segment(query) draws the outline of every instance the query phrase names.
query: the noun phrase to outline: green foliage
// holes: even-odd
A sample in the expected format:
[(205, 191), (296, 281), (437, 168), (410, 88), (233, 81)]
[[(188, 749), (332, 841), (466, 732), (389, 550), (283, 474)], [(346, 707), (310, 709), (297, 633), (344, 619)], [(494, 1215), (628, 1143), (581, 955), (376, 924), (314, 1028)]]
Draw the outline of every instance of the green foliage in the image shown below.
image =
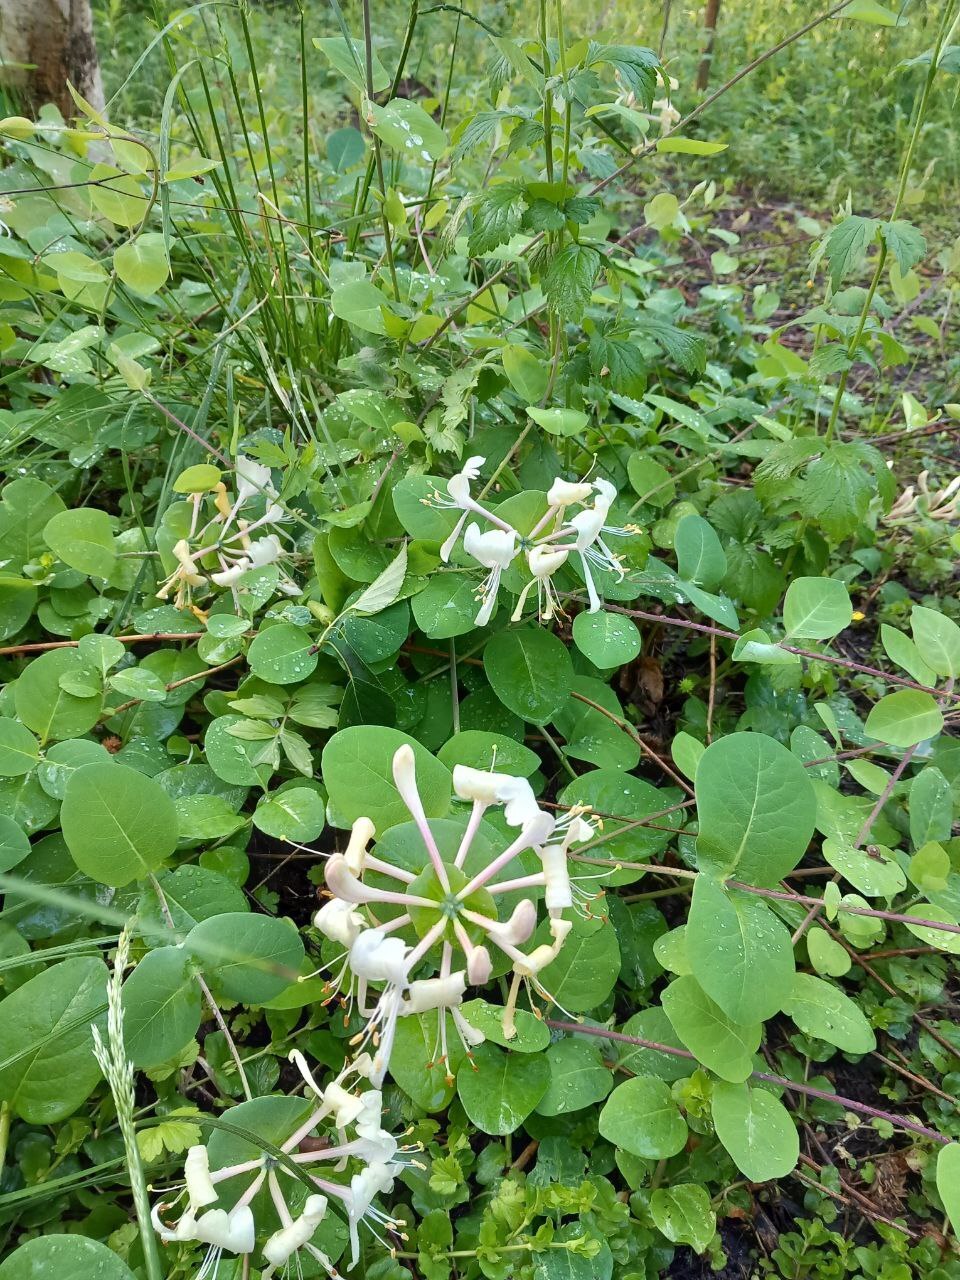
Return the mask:
[[(383, 1132), (403, 1136), (379, 1164), (352, 1145), (321, 1189), (330, 1205), (310, 1242), (337, 1266), (356, 1228), (357, 1276), (438, 1280), (650, 1280), (690, 1266), (718, 1269), (757, 1197), (781, 1234), (775, 1251), (748, 1264), (787, 1275), (953, 1278), (957, 1205), (960, 1045), (949, 1015), (960, 927), (956, 725), (960, 665), (951, 327), (960, 259), (933, 197), (957, 179), (946, 137), (949, 6), (906, 16), (857, 0), (784, 58), (765, 59), (690, 124), (694, 12), (468, 14), (442, 6), (395, 14), (260, 6), (174, 22), (159, 32), (102, 114), (80, 100), (71, 124), (52, 109), (4, 121), (0, 433), (7, 479), (0, 490), (0, 1222), (8, 1250), (0, 1280), (62, 1272), (100, 1280), (159, 1279), (137, 1222), (137, 1151), (154, 1186), (174, 1185), (188, 1149), (206, 1143), (211, 1169), (267, 1161), (298, 1215), (311, 1188), (312, 1157), (345, 1143), (342, 1095), (317, 1119), (314, 1100), (355, 1061), (382, 1080)], [(252, 1261), (205, 1260), (187, 1231), (162, 1250), (162, 1274), (271, 1269), (263, 1244), (284, 1225), (263, 1163)], [(793, 5), (722, 13), (715, 59), (752, 58), (811, 18)], [(415, 958), (399, 978), (354, 950), (355, 932)], [(557, 829), (482, 876), (526, 832), (532, 803)], [(666, 69), (618, 28), (660, 32)], [(365, 1166), (375, 1209), (346, 1222)], [(327, 1264), (307, 1249), (276, 1265), (320, 1275)], [(880, 1200), (888, 1155), (903, 1188)], [(118, 985), (105, 967), (125, 927)], [(766, 198), (781, 181), (798, 195), (787, 206)], [(109, 35), (127, 39), (114, 4)]]

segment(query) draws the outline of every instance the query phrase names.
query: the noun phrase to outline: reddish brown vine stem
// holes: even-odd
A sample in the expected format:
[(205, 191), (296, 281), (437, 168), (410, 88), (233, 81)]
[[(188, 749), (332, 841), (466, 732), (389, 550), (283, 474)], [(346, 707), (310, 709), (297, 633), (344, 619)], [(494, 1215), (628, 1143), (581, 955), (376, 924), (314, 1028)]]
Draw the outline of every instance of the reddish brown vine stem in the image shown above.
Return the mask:
[[(777, 643), (780, 649), (806, 659), (835, 665), (880, 679), (886, 682), (928, 693), (947, 700), (960, 701), (960, 694), (945, 690), (933, 688), (891, 673), (835, 655), (812, 651), (782, 643)], [(604, 607), (609, 611), (663, 625), (692, 630), (702, 634), (737, 641), (741, 636), (736, 632), (674, 616), (633, 609), (607, 602)]]
[[(131, 644), (155, 641), (197, 640), (207, 633), (201, 631), (181, 633), (151, 633), (124, 635), (111, 637), (122, 643)], [(77, 648), (79, 640), (68, 640), (53, 642), (38, 642), (0, 647), (0, 656), (6, 656), (69, 648)]]
[[(950, 1140), (937, 1132), (919, 1123), (843, 1096), (767, 1072), (753, 1071), (750, 1078), (780, 1086), (791, 1091), (837, 1104), (851, 1111), (888, 1122), (896, 1128), (904, 1129), (936, 1142), (941, 1145), (948, 1145)], [(601, 1028), (547, 1018), (544, 1023), (553, 1029), (625, 1043), (693, 1061), (699, 1061), (693, 1053), (673, 1046)]]

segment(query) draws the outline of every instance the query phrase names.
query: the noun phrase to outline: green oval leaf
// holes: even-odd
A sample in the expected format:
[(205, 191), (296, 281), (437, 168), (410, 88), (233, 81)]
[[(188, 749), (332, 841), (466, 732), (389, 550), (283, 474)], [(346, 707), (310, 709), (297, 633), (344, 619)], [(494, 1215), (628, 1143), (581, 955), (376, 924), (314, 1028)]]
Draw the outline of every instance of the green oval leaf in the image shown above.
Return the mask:
[(713, 1087), (711, 1109), (717, 1136), (739, 1169), (750, 1181), (761, 1182), (786, 1176), (796, 1165), (799, 1154), (799, 1142), (795, 1125), (783, 1104), (767, 1090), (742, 1084), (718, 1082)]
[(499, 632), (488, 641), (483, 654), (484, 669), (495, 694), (506, 707), (530, 723), (542, 725), (550, 721), (565, 705), (574, 676), (570, 655), (563, 643), (554, 635), (536, 626)]
[(156, 782), (135, 770), (116, 763), (93, 763), (76, 770), (68, 781), (61, 811), (63, 835), (74, 861), (81, 871), (104, 884), (119, 887), (156, 871), (176, 847), (178, 835), (174, 802)]
[(687, 1126), (677, 1107), (667, 1083), (651, 1077), (638, 1077), (620, 1084), (609, 1097), (600, 1113), (598, 1125), (600, 1134), (620, 1149), (645, 1159), (664, 1159), (679, 1154), (687, 1140)]
[(695, 785), (700, 831), (696, 845), (700, 869), (761, 886), (771, 886), (796, 867), (810, 842), (816, 817), (816, 795), (803, 766), (783, 745), (763, 734), (736, 732), (720, 739), (707, 748), (698, 764)]

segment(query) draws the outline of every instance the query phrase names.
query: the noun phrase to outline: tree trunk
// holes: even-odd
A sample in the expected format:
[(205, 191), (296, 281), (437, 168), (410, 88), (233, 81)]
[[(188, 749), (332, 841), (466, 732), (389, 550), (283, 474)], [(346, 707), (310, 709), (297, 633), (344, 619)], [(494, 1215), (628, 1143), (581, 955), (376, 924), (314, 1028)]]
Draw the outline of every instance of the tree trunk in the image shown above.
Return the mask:
[(68, 80), (97, 110), (103, 107), (104, 97), (94, 34), (90, 0), (0, 0), (0, 78), (17, 94), (23, 96), (25, 106), (34, 111), (47, 102), (55, 103), (66, 119), (77, 113), (67, 87)]
[(700, 63), (698, 68), (696, 86), (698, 90), (703, 91), (708, 87), (721, 0), (706, 0), (704, 16), (704, 29), (705, 39)]

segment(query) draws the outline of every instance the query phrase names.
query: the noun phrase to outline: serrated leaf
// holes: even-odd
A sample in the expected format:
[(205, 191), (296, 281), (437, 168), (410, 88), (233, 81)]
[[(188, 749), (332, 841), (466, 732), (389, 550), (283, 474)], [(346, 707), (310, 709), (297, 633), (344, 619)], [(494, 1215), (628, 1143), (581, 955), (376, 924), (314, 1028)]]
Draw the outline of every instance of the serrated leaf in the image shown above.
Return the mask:
[(489, 186), (472, 207), (472, 225), (468, 240), (468, 251), (471, 256), (481, 256), (506, 243), (519, 231), (523, 212), (522, 188), (516, 183), (500, 183)]
[(554, 255), (542, 277), (542, 286), (552, 309), (565, 321), (579, 321), (590, 299), (595, 281), (599, 273), (602, 259), (599, 251), (591, 246), (571, 243)]
[(850, 214), (829, 232), (823, 247), (823, 253), (828, 263), (832, 289), (837, 290), (844, 279), (859, 266), (867, 249), (875, 238), (880, 224), (879, 220)]

